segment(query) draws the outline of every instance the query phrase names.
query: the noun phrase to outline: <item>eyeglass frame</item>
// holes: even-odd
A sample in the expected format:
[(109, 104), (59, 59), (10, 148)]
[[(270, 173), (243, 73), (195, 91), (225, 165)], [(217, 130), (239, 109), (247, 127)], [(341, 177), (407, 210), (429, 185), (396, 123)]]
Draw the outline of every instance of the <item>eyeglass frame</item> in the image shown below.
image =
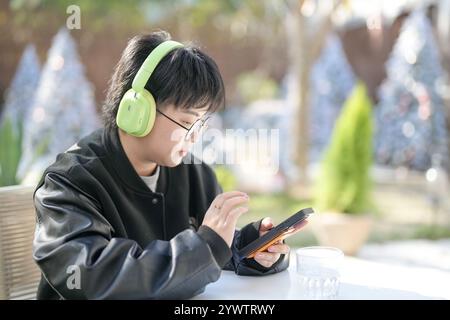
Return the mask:
[[(167, 115), (161, 111), (157, 109), (155, 111), (162, 115), (169, 120), (174, 123), (186, 130), (187, 130), (184, 140), (186, 141), (190, 140), (188, 137), (189, 132), (193, 129), (197, 122), (201, 122), (199, 133), (204, 131), (205, 126), (207, 129), (207, 123), (211, 117), (209, 114), (205, 119), (200, 118), (194, 121), (190, 128), (187, 127), (181, 124), (177, 121)], [(205, 125), (206, 123), (206, 127)]]

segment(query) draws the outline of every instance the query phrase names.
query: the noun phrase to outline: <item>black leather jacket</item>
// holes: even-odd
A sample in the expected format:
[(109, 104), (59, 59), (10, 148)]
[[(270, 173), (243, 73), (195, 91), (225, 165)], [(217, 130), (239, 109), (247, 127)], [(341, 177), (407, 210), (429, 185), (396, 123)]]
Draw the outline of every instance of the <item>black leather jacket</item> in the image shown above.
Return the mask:
[(241, 275), (264, 275), (278, 272), (287, 268), (290, 255), (282, 255), (272, 268), (265, 268), (251, 259), (240, 261), (237, 257), (237, 249), (257, 238), (260, 221), (248, 225), (236, 231), (231, 250), (220, 236), (211, 229), (201, 225), (203, 217), (212, 201), (221, 191), (213, 172), (206, 164), (181, 164), (173, 168), (161, 167), (156, 192), (152, 192), (137, 174), (123, 151), (117, 132), (100, 129), (92, 133), (66, 152), (58, 155), (55, 163), (46, 170), (33, 196), (37, 215), (37, 223), (33, 245), (33, 257), (43, 273), (38, 292), (38, 299), (186, 299), (203, 292), (206, 285), (218, 279), (222, 269), (232, 270)]

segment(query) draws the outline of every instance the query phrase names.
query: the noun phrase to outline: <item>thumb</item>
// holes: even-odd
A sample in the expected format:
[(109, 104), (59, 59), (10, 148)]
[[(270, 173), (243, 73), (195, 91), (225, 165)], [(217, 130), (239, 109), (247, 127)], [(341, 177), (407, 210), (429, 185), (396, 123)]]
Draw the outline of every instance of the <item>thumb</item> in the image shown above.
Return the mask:
[(263, 219), (260, 226), (260, 233), (263, 232), (270, 230), (273, 226), (273, 223), (272, 218), (268, 217), (267, 217)]

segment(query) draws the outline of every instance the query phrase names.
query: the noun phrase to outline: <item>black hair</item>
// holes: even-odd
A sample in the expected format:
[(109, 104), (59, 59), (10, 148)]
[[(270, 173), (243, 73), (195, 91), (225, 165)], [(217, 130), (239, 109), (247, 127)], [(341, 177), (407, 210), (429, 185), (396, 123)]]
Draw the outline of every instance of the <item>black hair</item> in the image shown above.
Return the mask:
[[(200, 109), (207, 108), (207, 113), (212, 113), (223, 107), (225, 102), (225, 90), (223, 81), (217, 65), (209, 56), (193, 45), (185, 45), (184, 47), (175, 49), (166, 55), (158, 64), (145, 86), (147, 90), (151, 92), (159, 109), (172, 104), (178, 109)], [(135, 36), (128, 43), (117, 65), (110, 81), (105, 102), (102, 107), (103, 120), (105, 128), (117, 128), (116, 119), (119, 103), (125, 92), (131, 88), (132, 82), (137, 72), (152, 50), (165, 41), (171, 39), (170, 34), (164, 31), (158, 31), (149, 34)]]

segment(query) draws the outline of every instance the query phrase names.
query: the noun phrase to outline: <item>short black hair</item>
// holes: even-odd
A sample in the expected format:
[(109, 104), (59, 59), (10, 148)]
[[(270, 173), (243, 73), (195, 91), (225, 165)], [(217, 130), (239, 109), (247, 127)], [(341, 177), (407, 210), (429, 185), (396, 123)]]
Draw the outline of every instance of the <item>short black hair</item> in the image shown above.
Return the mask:
[[(212, 58), (193, 45), (185, 45), (170, 52), (162, 59), (153, 72), (145, 87), (154, 97), (157, 105), (162, 108), (170, 104), (180, 109), (202, 109), (207, 107), (207, 112), (212, 113), (223, 107), (225, 102), (225, 90), (223, 81), (217, 65)], [(164, 41), (172, 39), (170, 34), (164, 31), (157, 31), (152, 33), (133, 37), (128, 43), (117, 65), (110, 81), (105, 101), (102, 107), (102, 115), (105, 128), (110, 129), (117, 128), (116, 119), (119, 103), (125, 92), (131, 88), (132, 82), (137, 72), (152, 50)]]

